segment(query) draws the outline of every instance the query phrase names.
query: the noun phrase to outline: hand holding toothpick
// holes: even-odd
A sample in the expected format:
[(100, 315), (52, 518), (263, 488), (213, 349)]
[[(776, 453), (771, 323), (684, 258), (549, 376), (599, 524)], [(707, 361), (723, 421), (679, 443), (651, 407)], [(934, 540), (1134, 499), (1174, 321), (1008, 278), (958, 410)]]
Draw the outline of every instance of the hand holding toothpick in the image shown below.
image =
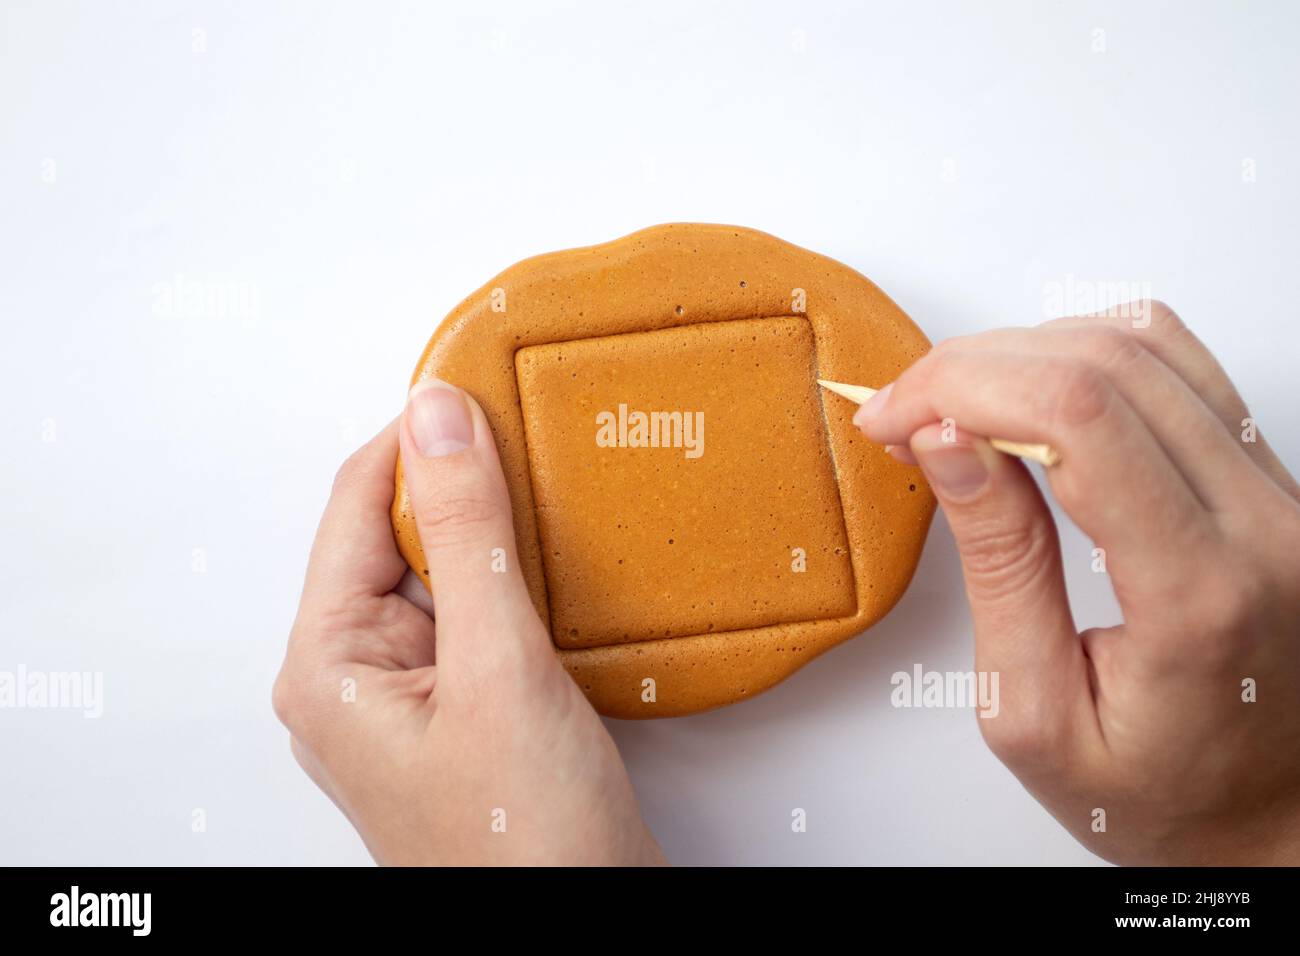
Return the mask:
[[(1038, 462), (1046, 466), (1057, 465), (1061, 459), (1060, 453), (1049, 445), (1043, 444), (1017, 442), (996, 438), (992, 438), (989, 443), (996, 449), (1007, 454)], [(869, 387), (842, 383), (819, 379), (818, 384), (835, 393), (860, 405), (870, 399), (878, 391)]]
[[(977, 723), (994, 752), (1090, 851), (1120, 864), (1199, 865), (1300, 863), (1300, 695), (1265, 691), (1275, 684), (1291, 690), (1300, 671), (1300, 564), (1300, 486), (1255, 427), (1254, 415), (1212, 354), (1165, 305), (1144, 302), (1106, 313), (964, 336), (922, 356), (854, 415), (854, 427), (921, 469), (941, 508), (959, 556), (974, 635), (974, 671), (1000, 677), (998, 713), (982, 712)], [(1065, 578), (1088, 573), (1108, 576), (1123, 622), (1079, 630)], [(976, 435), (1040, 436), (1066, 455), (1041, 481)], [(1061, 541), (1050, 497), (1083, 537)], [(964, 424), (955, 441), (940, 421), (945, 415)], [(865, 388), (847, 396), (859, 402), (873, 393)], [(871, 504), (888, 508), (888, 493)]]

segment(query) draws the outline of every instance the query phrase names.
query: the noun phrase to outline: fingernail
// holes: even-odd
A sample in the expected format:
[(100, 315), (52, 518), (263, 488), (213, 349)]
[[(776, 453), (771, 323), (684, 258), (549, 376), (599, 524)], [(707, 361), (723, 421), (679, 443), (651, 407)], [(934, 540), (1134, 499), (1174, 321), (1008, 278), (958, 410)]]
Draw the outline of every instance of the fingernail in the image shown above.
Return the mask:
[(409, 392), (407, 414), (411, 435), (420, 453), (427, 457), (440, 457), (456, 453), (470, 447), (473, 442), (473, 428), (467, 403), (458, 389), (440, 380), (430, 379), (419, 383)]
[(893, 382), (878, 391), (865, 403), (859, 407), (852, 420), (854, 425), (859, 428), (864, 428), (872, 422), (883, 410), (893, 386)]
[(885, 445), (885, 452), (901, 463), (912, 466), (919, 464), (915, 456), (907, 445)]
[(953, 444), (942, 447), (916, 450), (917, 458), (931, 486), (944, 497), (958, 499), (971, 497), (985, 485), (988, 479), (988, 469), (976, 449), (968, 445)]

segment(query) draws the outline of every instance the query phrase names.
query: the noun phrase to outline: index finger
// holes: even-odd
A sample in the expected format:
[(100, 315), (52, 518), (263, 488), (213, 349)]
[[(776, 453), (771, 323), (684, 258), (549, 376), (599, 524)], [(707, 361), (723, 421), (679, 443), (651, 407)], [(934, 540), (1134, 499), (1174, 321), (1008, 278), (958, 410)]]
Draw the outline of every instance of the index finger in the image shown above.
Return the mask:
[(866, 430), (873, 440), (902, 445), (924, 425), (949, 419), (969, 433), (1027, 442), (1046, 442), (1061, 450), (1064, 459), (1046, 472), (1057, 499), (1082, 530), (1107, 551), (1121, 604), (1130, 604), (1124, 591), (1129, 588), (1162, 591), (1161, 598), (1175, 597), (1178, 583), (1165, 579), (1169, 552), (1205, 548), (1212, 529), (1203, 505), (1134, 410), (1100, 373), (1081, 363), (1058, 357), (942, 348), (926, 356), (899, 378)]
[(387, 594), (399, 584), (407, 566), (397, 550), (388, 513), (394, 496), (399, 420), (394, 418), (382, 431), (345, 461), (335, 477), (332, 491), (316, 535), (308, 565), (303, 597), (332, 603), (347, 602), (354, 598)]

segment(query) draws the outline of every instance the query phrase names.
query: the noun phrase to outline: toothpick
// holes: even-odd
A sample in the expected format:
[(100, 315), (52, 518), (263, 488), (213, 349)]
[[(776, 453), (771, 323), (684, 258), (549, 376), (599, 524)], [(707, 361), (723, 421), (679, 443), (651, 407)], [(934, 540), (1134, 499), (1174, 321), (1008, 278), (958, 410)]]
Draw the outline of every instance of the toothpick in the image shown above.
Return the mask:
[[(1060, 452), (1046, 444), (1024, 443), (994, 438), (989, 441), (994, 448), (1007, 454), (1038, 462), (1048, 467), (1058, 464), (1061, 459)], [(864, 403), (876, 394), (877, 390), (868, 387), (817, 379), (819, 385), (843, 397), (860, 405)]]

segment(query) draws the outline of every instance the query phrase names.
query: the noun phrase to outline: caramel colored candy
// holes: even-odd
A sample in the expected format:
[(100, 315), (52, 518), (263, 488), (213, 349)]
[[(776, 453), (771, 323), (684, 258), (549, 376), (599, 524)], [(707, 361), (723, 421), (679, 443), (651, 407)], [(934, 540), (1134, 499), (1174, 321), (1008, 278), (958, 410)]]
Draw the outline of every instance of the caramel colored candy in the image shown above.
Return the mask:
[[(928, 340), (893, 302), (864, 277), (841, 264), (752, 230), (729, 226), (676, 224), (654, 227), (606, 244), (539, 256), (514, 265), (461, 303), (433, 334), (411, 383), (433, 375), (467, 390), (480, 403), (493, 428), (511, 495), (521, 571), (564, 665), (601, 714), (626, 718), (677, 716), (731, 703), (771, 687), (818, 654), (873, 625), (900, 599), (918, 561), (935, 503), (918, 470), (898, 463), (852, 428), (853, 404), (816, 386), (817, 377), (878, 386), (890, 381), (928, 349)], [(400, 552), (427, 583), (424, 559), (399, 464), (392, 518)]]

